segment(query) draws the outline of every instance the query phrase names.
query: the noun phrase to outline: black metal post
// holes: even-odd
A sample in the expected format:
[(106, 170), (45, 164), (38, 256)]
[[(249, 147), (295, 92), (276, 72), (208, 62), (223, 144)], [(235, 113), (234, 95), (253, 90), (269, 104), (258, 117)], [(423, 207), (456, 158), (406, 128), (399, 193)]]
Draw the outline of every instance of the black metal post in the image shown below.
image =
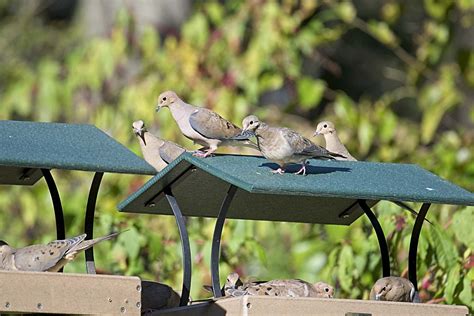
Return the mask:
[(65, 225), (62, 205), (58, 190), (54, 180), (49, 169), (41, 169), (43, 175), (46, 181), (50, 194), (53, 204), (55, 216), (57, 236), (57, 239), (60, 240), (65, 239)]
[(382, 263), (382, 267), (383, 277), (390, 276), (390, 267), (389, 250), (387, 242), (382, 228), (375, 215), (367, 204), (365, 200), (358, 200), (359, 205), (363, 210), (369, 219), (376, 233), (378, 241), (381, 254)]
[[(96, 172), (93, 179), (90, 189), (86, 208), (85, 223), (84, 231), (87, 235), (86, 239), (93, 239), (93, 235), (94, 219), (96, 204), (98, 193), (102, 178), (104, 173), (102, 172)], [(96, 270), (94, 260), (94, 256), (93, 247), (86, 250), (85, 252), (86, 270), (88, 274), (96, 274)]]
[(184, 218), (177, 202), (169, 186), (164, 189), (164, 193), (171, 208), (175, 217), (179, 232), (181, 241), (183, 257), (183, 283), (181, 295), (180, 306), (184, 306), (188, 304), (190, 294), (191, 280), (192, 269), (191, 260), (191, 254), (189, 240)]
[(413, 284), (416, 291), (418, 291), (417, 284), (417, 250), (419, 238), (424, 220), (431, 205), (430, 203), (424, 203), (421, 208), (415, 221), (411, 237), (409, 250), (408, 263), (408, 273), (409, 279)]
[(215, 298), (222, 296), (219, 277), (219, 268), (220, 250), (220, 246), (223, 228), (228, 210), (231, 202), (236, 192), (237, 187), (231, 184), (223, 201), (216, 221), (213, 235), (211, 257), (211, 271), (212, 287), (213, 293)]

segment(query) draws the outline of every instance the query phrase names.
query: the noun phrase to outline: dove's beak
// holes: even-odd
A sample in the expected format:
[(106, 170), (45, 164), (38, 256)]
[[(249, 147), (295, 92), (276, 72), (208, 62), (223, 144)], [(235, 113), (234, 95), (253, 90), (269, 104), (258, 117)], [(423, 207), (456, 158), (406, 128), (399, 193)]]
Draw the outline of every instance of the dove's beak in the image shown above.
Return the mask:
[(321, 133), (316, 130), (313, 134), (314, 137), (320, 135), (320, 134)]

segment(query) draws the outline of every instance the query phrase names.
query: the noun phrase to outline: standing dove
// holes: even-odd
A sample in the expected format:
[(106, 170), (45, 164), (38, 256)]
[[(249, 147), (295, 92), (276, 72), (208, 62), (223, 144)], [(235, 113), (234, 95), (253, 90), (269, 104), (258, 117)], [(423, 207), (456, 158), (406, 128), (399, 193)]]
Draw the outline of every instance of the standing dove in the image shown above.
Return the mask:
[(44, 245), (33, 245), (17, 249), (10, 247), (5, 241), (0, 241), (0, 270), (32, 271), (45, 272), (58, 272), (64, 265), (73, 260), (78, 253), (87, 249), (102, 241), (110, 239), (118, 235), (120, 233), (112, 233), (112, 234), (94, 239), (89, 240), (85, 240), (86, 234), (63, 240), (56, 240)]
[(250, 115), (243, 119), (243, 129), (244, 133), (249, 131), (254, 133), (257, 139), (257, 144), (264, 157), (278, 164), (279, 168), (271, 172), (280, 174), (284, 173), (287, 165), (291, 163), (303, 164), (301, 168), (296, 174), (306, 174), (306, 160), (310, 158), (325, 159), (334, 159), (334, 157), (345, 157), (329, 151), (324, 148), (313, 143), (309, 140), (291, 129), (278, 127), (271, 127), (265, 123), (260, 121), (255, 115)]
[(334, 294), (334, 288), (331, 286), (323, 282), (319, 282), (312, 284), (302, 280), (296, 279), (290, 279), (286, 280), (275, 280), (259, 283), (251, 283), (238, 288), (237, 291), (231, 292), (232, 296), (249, 295), (270, 296), (293, 297), (306, 297), (329, 298), (333, 298)]
[(200, 157), (207, 157), (213, 153), (219, 146), (232, 146), (237, 145), (250, 147), (255, 149), (257, 146), (246, 138), (232, 139), (238, 135), (242, 135), (242, 130), (238, 127), (211, 110), (194, 106), (186, 103), (179, 98), (174, 91), (167, 91), (160, 94), (156, 111), (158, 112), (161, 108), (165, 107), (169, 108), (173, 117), (184, 136), (198, 144), (205, 146), (194, 154)]
[(370, 299), (373, 300), (387, 301), (410, 302), (419, 302), (419, 298), (415, 290), (414, 286), (408, 279), (400, 277), (391, 276), (382, 278), (376, 281), (370, 293)]
[(323, 135), (325, 140), (326, 145), (325, 148), (331, 152), (336, 153), (340, 155), (345, 156), (345, 158), (341, 157), (336, 157), (336, 160), (346, 160), (357, 161), (348, 151), (344, 145), (340, 140), (337, 134), (337, 132), (333, 123), (328, 121), (323, 121), (318, 124), (316, 130), (312, 136)]
[(155, 168), (158, 172), (165, 168), (166, 166), (186, 151), (186, 150), (174, 142), (163, 140), (148, 132), (142, 120), (133, 122), (132, 127), (139, 141), (142, 153), (146, 161)]

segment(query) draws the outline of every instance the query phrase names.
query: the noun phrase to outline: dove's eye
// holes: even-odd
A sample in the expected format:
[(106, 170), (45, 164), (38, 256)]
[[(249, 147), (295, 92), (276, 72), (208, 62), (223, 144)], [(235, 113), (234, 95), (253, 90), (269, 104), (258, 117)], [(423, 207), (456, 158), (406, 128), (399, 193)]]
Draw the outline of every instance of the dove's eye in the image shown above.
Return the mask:
[(327, 124), (326, 124), (322, 127), (327, 128)]
[(164, 97), (162, 99), (163, 101), (167, 101), (165, 100), (168, 98)]
[(254, 121), (250, 121), (250, 124), (253, 125)]
[(327, 287), (325, 288), (324, 289), (325, 292), (329, 292), (329, 288)]

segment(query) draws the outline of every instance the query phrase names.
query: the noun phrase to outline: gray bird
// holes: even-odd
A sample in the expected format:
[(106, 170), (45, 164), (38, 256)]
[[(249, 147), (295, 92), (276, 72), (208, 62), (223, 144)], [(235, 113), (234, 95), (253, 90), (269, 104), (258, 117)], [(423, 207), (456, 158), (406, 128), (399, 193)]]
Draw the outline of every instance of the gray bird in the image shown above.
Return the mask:
[(232, 138), (238, 135), (242, 135), (242, 130), (238, 127), (211, 110), (194, 106), (186, 103), (179, 98), (174, 91), (167, 91), (160, 94), (156, 111), (158, 112), (161, 108), (165, 107), (169, 108), (173, 117), (184, 136), (196, 143), (205, 146), (194, 154), (200, 157), (206, 157), (210, 155), (220, 146), (244, 146), (256, 149), (256, 145), (247, 139), (242, 138), (236, 139)]
[(345, 157), (331, 152), (320, 146), (313, 143), (308, 139), (288, 128), (276, 127), (271, 127), (265, 123), (260, 121), (255, 115), (245, 117), (242, 124), (244, 133), (250, 131), (254, 133), (257, 139), (257, 145), (264, 157), (278, 164), (279, 168), (271, 172), (280, 174), (284, 173), (287, 165), (293, 163), (302, 164), (301, 169), (295, 174), (306, 174), (306, 160), (311, 158), (324, 159), (335, 159), (335, 157)]
[(400, 277), (391, 276), (382, 278), (376, 281), (370, 293), (370, 299), (373, 300), (387, 301), (410, 302), (419, 302), (419, 298), (415, 290), (414, 286), (408, 279)]
[(166, 166), (186, 151), (184, 148), (173, 142), (161, 139), (152, 134), (147, 130), (143, 121), (139, 120), (132, 123), (133, 131), (138, 138), (143, 156), (146, 161), (155, 168), (158, 172), (165, 168)]
[(329, 298), (333, 298), (334, 294), (334, 288), (331, 286), (323, 282), (319, 282), (312, 284), (302, 280), (296, 279), (289, 279), (287, 280), (276, 280), (260, 283), (255, 283), (243, 286), (232, 292), (232, 296), (250, 295), (269, 296), (294, 297), (306, 297)]
[(30, 271), (49, 272), (56, 272), (69, 262), (73, 260), (78, 253), (90, 248), (99, 242), (113, 238), (120, 233), (112, 233), (112, 234), (94, 239), (90, 240), (85, 240), (86, 234), (63, 240), (56, 240), (44, 245), (33, 245), (17, 249), (10, 247), (5, 241), (0, 241), (0, 270)]
[(314, 136), (323, 135), (326, 144), (325, 148), (329, 151), (336, 153), (340, 155), (345, 156), (345, 158), (339, 157), (334, 158), (337, 160), (344, 160), (357, 161), (348, 151), (344, 145), (340, 140), (337, 134), (337, 131), (333, 123), (328, 121), (321, 121), (317, 126), (316, 130), (313, 135)]

